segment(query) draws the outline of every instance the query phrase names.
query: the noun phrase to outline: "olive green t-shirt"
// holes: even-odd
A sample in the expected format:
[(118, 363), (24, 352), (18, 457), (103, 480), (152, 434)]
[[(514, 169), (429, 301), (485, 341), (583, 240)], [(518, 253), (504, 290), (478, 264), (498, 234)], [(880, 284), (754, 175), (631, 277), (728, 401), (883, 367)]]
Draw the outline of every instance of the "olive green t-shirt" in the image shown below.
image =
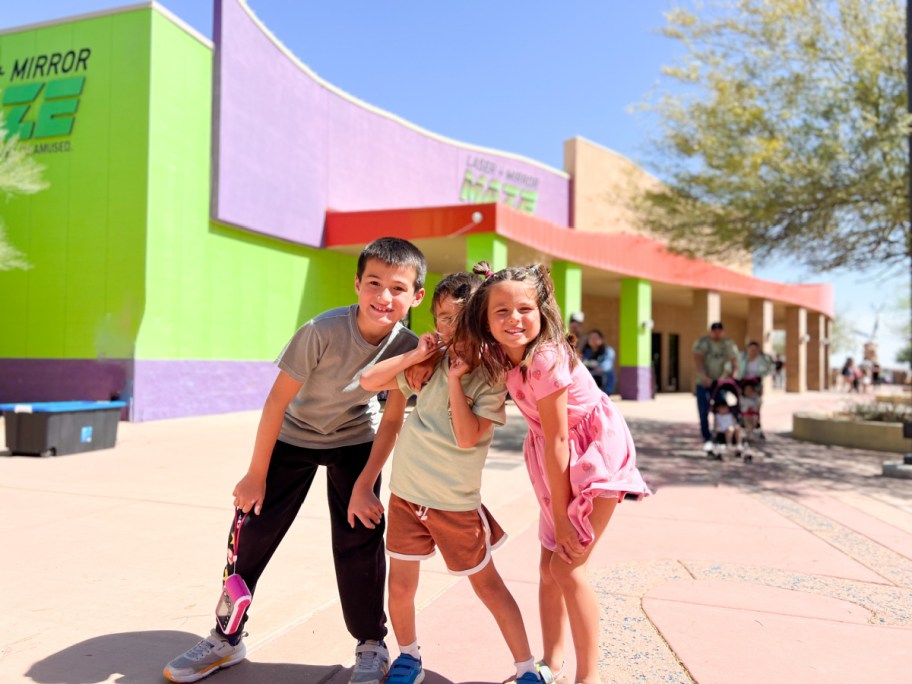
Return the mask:
[[(493, 424), (474, 447), (462, 448), (457, 445), (450, 412), (448, 378), (449, 358), (445, 355), (439, 363), (429, 381), (419, 393), (416, 405), (403, 426), (393, 456), (390, 489), (394, 494), (412, 503), (443, 511), (464, 511), (477, 509), (481, 502), (480, 492), (483, 467), (493, 435)], [(474, 414), (502, 426), (505, 422), (505, 384), (493, 387), (485, 382), (481, 369), (477, 368), (461, 378), (464, 393)], [(407, 398), (415, 393), (405, 380), (403, 373), (396, 378), (400, 388)]]
[(734, 342), (728, 338), (724, 338), (718, 342), (713, 340), (708, 334), (697, 340), (693, 347), (693, 351), (702, 355), (706, 372), (711, 380), (718, 380), (731, 368), (730, 361), (733, 357), (737, 358), (738, 350)]

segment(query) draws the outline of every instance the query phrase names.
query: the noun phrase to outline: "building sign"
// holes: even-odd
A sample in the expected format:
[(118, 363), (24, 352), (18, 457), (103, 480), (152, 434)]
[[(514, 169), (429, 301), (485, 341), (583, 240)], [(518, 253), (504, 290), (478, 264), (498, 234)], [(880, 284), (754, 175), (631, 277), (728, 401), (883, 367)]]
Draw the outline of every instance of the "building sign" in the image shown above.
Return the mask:
[(71, 136), (76, 120), (76, 115), (85, 84), (87, 71), (91, 53), (89, 48), (67, 51), (13, 58), (11, 62), (0, 64), (0, 77), (9, 76), (8, 84), (3, 86), (2, 101), (7, 137), (18, 135), (21, 141), (34, 141), (33, 154), (70, 151), (70, 141), (59, 139)]
[(469, 154), (467, 158), (459, 198), (461, 202), (474, 204), (500, 202), (530, 214), (534, 214), (538, 197), (539, 178), (511, 168), (502, 162)]

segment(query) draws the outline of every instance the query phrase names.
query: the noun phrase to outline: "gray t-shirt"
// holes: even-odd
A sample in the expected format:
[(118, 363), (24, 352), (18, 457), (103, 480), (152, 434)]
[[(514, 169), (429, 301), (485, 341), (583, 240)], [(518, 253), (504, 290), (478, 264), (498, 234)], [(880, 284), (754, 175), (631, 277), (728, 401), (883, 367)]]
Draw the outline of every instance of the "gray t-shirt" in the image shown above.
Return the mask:
[(357, 326), (357, 304), (324, 312), (300, 327), (276, 361), (278, 367), (304, 385), (286, 409), (279, 440), (298, 446), (317, 449), (347, 446), (373, 441), (379, 422), (379, 404), (374, 393), (360, 388), (359, 379), (362, 371), (377, 362), (409, 351), (417, 346), (416, 335), (398, 323), (387, 337), (375, 346), (364, 340)]

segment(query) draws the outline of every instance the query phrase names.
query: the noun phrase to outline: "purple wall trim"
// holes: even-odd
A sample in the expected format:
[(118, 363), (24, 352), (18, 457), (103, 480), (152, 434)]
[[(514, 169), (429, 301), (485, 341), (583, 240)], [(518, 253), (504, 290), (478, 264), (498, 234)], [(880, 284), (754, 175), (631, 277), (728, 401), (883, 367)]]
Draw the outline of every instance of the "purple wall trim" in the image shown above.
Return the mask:
[[(14, 403), (81, 400), (97, 401), (116, 399), (130, 400), (133, 371), (133, 359), (61, 359), (1, 358), (0, 363), (0, 403)], [(126, 408), (121, 418), (127, 418)]]
[(0, 359), (0, 403), (81, 400), (106, 400), (117, 398), (127, 401), (130, 407), (124, 410), (121, 417), (135, 422), (161, 419), (261, 409), (278, 371), (272, 362), (238, 361), (149, 361), (126, 359), (93, 360), (89, 359)]
[(248, 13), (238, 0), (217, 0), (214, 31), (216, 45), (213, 120), (213, 215), (217, 220), (309, 246), (322, 246), (325, 210), (349, 211), (447, 205), (460, 203), (460, 192), (466, 172), (537, 192), (534, 214), (560, 225), (569, 225), (569, 180), (565, 175), (503, 155), (480, 151), (432, 137), (394, 119), (357, 104), (321, 84), (285, 54)]
[(220, 361), (136, 360), (135, 365), (135, 400), (131, 420), (139, 422), (153, 420), (261, 409), (277, 374), (277, 367), (270, 361)]
[(653, 399), (653, 388), (652, 367), (639, 367), (621, 366), (620, 371), (620, 381), (619, 385), (621, 398), (627, 400), (645, 401)]

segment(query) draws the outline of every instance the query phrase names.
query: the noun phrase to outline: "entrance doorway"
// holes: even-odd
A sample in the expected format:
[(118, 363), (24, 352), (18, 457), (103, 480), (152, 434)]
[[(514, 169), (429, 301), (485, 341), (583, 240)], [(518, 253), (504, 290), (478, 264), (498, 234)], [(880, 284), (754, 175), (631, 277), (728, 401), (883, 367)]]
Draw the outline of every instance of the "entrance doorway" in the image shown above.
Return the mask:
[(669, 333), (668, 338), (668, 364), (667, 387), (668, 391), (674, 392), (679, 391), (680, 387), (679, 369), (680, 335), (675, 333)]
[(653, 396), (661, 390), (662, 348), (662, 333), (653, 332), (651, 338), (652, 351), (651, 355), (652, 363), (652, 374)]

